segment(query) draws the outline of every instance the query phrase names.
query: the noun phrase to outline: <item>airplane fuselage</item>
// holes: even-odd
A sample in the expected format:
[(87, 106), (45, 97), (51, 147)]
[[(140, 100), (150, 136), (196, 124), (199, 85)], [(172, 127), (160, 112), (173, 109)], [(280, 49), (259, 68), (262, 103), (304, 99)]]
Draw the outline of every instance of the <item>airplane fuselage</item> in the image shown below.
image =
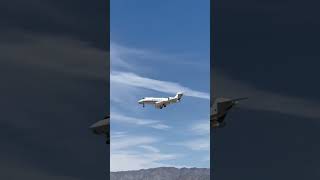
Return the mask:
[(159, 98), (151, 97), (147, 97), (142, 99), (138, 102), (141, 104), (155, 104), (156, 102), (163, 101), (167, 101), (170, 99), (168, 98)]
[(180, 101), (183, 94), (181, 93), (177, 93), (175, 97), (160, 98), (154, 97), (145, 97), (139, 100), (138, 103), (143, 105), (144, 108), (145, 104), (154, 104), (156, 108), (158, 108), (163, 109), (161, 108), (165, 107), (170, 104), (175, 103)]

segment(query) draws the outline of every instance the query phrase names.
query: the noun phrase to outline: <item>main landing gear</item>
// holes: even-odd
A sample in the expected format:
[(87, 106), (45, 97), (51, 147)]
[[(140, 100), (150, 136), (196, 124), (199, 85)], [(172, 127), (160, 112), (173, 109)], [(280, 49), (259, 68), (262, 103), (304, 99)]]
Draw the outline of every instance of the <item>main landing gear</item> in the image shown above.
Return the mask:
[(163, 109), (161, 108), (166, 107), (166, 105), (164, 104), (160, 106), (160, 109)]

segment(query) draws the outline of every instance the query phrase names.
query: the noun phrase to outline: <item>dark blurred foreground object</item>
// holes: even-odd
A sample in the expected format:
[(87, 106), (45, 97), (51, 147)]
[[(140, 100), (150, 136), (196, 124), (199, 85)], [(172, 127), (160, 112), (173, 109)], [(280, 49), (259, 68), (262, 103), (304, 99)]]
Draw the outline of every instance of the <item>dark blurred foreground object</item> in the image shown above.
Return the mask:
[(108, 115), (104, 117), (104, 119), (99, 121), (95, 123), (91, 126), (90, 127), (90, 128), (93, 132), (94, 134), (101, 135), (105, 136), (106, 140), (106, 143), (109, 144), (110, 144), (110, 115)]
[(235, 99), (221, 98), (215, 98), (214, 101), (213, 105), (211, 105), (210, 114), (210, 122), (211, 128), (215, 128), (219, 127), (220, 128), (225, 126), (226, 124), (226, 122), (224, 120), (227, 114), (232, 107), (234, 107), (234, 105), (238, 104), (239, 101), (244, 100), (249, 98), (239, 98)]

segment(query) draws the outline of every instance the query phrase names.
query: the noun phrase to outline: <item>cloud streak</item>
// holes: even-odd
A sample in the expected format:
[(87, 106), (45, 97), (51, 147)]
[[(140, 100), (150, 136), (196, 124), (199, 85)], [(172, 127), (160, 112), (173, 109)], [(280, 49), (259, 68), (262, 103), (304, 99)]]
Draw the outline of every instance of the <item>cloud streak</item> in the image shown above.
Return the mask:
[(164, 124), (157, 120), (146, 119), (140, 118), (136, 118), (123, 115), (119, 113), (113, 112), (111, 112), (111, 121), (112, 123), (121, 122), (119, 123), (133, 124), (139, 126), (145, 126), (160, 130), (166, 130), (170, 128), (172, 128), (171, 127), (165, 124)]
[(208, 120), (204, 120), (198, 123), (193, 124), (190, 129), (191, 129), (192, 132), (197, 135), (209, 135), (210, 131), (210, 127), (209, 118), (208, 116)]
[[(137, 48), (129, 47), (118, 44), (114, 42), (110, 42), (110, 52), (111, 64), (112, 68), (110, 69), (118, 69), (135, 70), (140, 69), (140, 70), (146, 65), (140, 62), (149, 62), (151, 61), (156, 62), (156, 61), (160, 62), (164, 62), (172, 64), (186, 65), (194, 67), (199, 67), (204, 68), (203, 64), (198, 62), (198, 61), (199, 60), (194, 60), (195, 57), (189, 58), (193, 55), (189, 54), (165, 54), (160, 52), (152, 51), (148, 49)], [(196, 59), (200, 58), (196, 57)]]
[(188, 131), (194, 136), (189, 140), (187, 140), (180, 142), (172, 144), (170, 145), (178, 146), (182, 146), (187, 148), (193, 151), (206, 151), (206, 153), (203, 153), (204, 157), (204, 159), (209, 159), (210, 157), (209, 153), (210, 149), (210, 128), (209, 119), (207, 120), (201, 120), (196, 122), (198, 123), (194, 123), (189, 127)]
[(173, 94), (180, 91), (184, 92), (184, 95), (192, 97), (200, 98), (208, 100), (210, 99), (210, 97), (209, 93), (202, 92), (194, 90), (190, 88), (183, 86), (178, 83), (167, 81), (163, 81), (149, 78), (137, 75), (137, 74), (129, 72), (116, 71), (112, 71), (110, 75), (110, 79), (111, 83), (119, 83), (124, 84), (129, 86), (142, 88), (159, 92), (168, 93)]
[(188, 141), (183, 144), (182, 145), (193, 150), (209, 151), (210, 149), (210, 141), (209, 137), (205, 138), (195, 139), (191, 141)]
[(162, 153), (159, 149), (153, 146), (152, 144), (156, 143), (160, 140), (154, 137), (138, 136), (134, 135), (134, 136), (128, 134), (125, 136), (114, 138), (111, 144), (111, 151), (110, 155), (111, 165), (111, 171), (113, 172), (131, 170), (135, 170), (151, 168), (160, 167), (167, 167), (172, 165), (161, 163), (161, 161), (169, 160), (173, 160), (179, 157), (179, 155), (173, 154)]

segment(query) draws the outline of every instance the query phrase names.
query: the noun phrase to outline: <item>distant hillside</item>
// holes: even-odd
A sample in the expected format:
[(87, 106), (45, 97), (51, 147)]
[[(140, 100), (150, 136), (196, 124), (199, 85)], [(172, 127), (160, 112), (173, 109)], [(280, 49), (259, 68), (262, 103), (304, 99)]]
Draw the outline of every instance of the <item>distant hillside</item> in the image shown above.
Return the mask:
[(182, 168), (180, 169), (172, 167), (159, 167), (161, 168), (147, 169), (140, 170), (134, 171), (129, 171), (113, 172), (112, 171), (110, 176), (112, 180), (210, 180), (210, 169), (204, 168)]

